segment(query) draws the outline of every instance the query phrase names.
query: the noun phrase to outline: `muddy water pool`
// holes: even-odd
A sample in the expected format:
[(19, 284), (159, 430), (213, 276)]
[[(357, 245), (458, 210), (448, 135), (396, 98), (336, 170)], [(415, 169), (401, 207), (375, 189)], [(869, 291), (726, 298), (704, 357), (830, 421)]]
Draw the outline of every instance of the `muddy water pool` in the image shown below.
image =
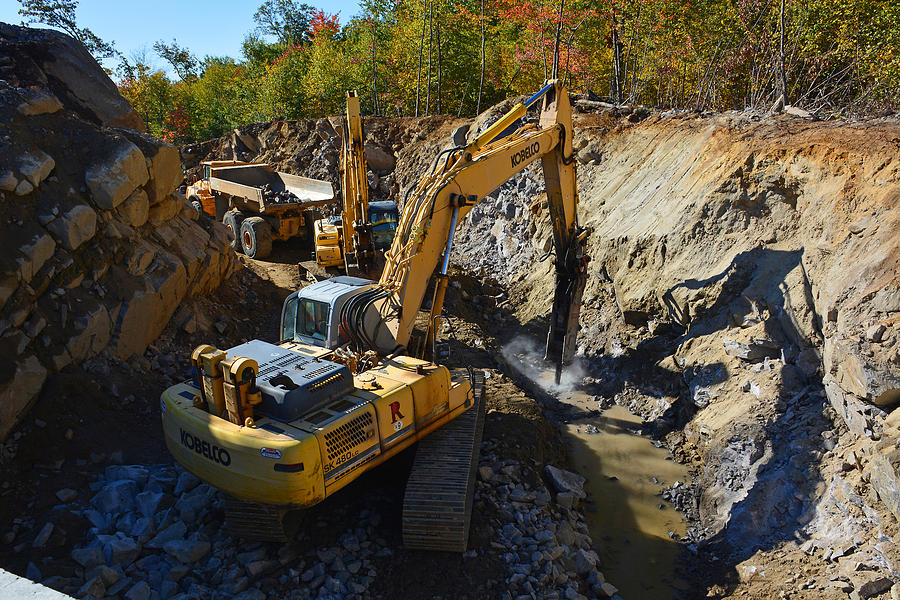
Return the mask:
[(613, 406), (602, 413), (601, 417), (568, 423), (564, 430), (573, 465), (587, 480), (585, 488), (592, 503), (587, 505), (586, 519), (600, 556), (605, 577), (619, 588), (623, 599), (667, 600), (675, 596), (674, 588), (678, 584), (675, 564), (679, 549), (669, 534), (685, 535), (684, 517), (658, 494), (677, 481), (685, 482), (688, 477), (686, 467), (675, 462), (666, 450), (654, 447), (651, 441), (633, 432), (640, 424), (640, 419), (621, 406)]

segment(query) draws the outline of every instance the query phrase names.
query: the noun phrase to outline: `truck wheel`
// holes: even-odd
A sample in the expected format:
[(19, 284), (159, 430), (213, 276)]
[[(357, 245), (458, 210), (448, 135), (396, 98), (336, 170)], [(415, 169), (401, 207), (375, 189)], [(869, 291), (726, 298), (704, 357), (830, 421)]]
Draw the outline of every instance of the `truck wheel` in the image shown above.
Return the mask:
[(240, 229), (240, 240), (244, 253), (250, 258), (262, 259), (270, 254), (272, 247), (272, 233), (269, 225), (262, 217), (248, 217), (242, 223)]
[(234, 251), (238, 253), (242, 252), (243, 250), (240, 239), (241, 237), (241, 226), (244, 219), (244, 215), (241, 212), (234, 210), (225, 213), (223, 219), (223, 223), (228, 230), (233, 234), (233, 239), (231, 242), (231, 246)]
[(192, 194), (188, 199), (194, 208), (202, 215), (204, 214), (202, 204), (198, 196)]

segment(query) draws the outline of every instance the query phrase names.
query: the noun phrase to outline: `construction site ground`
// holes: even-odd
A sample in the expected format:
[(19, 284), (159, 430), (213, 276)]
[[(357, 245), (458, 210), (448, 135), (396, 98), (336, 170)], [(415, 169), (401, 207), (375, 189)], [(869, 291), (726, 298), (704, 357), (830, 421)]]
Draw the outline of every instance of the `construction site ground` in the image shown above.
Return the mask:
[[(72, 367), (52, 376), (32, 414), (6, 450), (15, 454), (3, 463), (0, 497), (0, 522), (10, 524), (0, 555), (0, 563), (13, 572), (26, 574), (29, 562), (39, 566), (42, 576), (71, 577), (80, 567), (69, 557), (91, 524), (60, 504), (59, 490), (75, 489), (85, 502), (90, 496), (90, 486), (109, 464), (151, 465), (171, 462), (159, 427), (159, 395), (171, 382), (187, 376), (188, 349), (213, 337), (225, 348), (253, 338), (272, 340), (277, 337), (277, 318), (284, 296), (307, 282), (292, 258), (297, 252), (290, 244), (279, 245), (266, 262), (241, 258), (237, 273), (215, 293), (192, 304), (188, 321), (171, 324), (146, 354), (130, 363), (93, 361), (81, 368)], [(600, 413), (600, 408), (558, 401), (558, 391), (548, 390), (516, 369), (501, 349), (524, 332), (540, 340), (540, 321), (510, 329), (511, 314), (486, 318), (473, 297), (502, 290), (495, 282), (458, 271), (447, 301), (454, 318), (451, 363), (488, 370), (486, 436), (499, 456), (533, 465), (532, 478), (540, 479), (540, 464), (568, 465), (567, 451), (560, 430), (566, 423)], [(489, 544), (497, 516), (482, 503), (473, 514), (470, 546), (485, 553), (477, 559), (446, 553), (404, 551), (400, 537), (400, 511), (404, 482), (414, 454), (410, 452), (370, 473), (313, 510), (305, 534), (324, 547), (366, 508), (380, 513), (379, 535), (385, 538), (393, 554), (381, 560), (371, 598), (499, 598), (504, 596), (506, 571), (501, 550)], [(800, 586), (815, 578), (818, 560), (800, 551), (795, 543), (788, 542), (750, 557), (756, 571), (765, 571), (765, 578), (744, 577), (740, 566), (716, 555), (714, 548), (704, 551), (679, 547), (673, 573), (651, 572), (640, 564), (631, 565), (636, 579), (666, 579), (668, 598), (775, 597), (789, 589), (788, 597), (818, 598), (817, 591), (805, 595)], [(650, 356), (637, 354), (619, 372), (622, 383), (639, 373)], [(36, 549), (31, 541), (48, 521), (55, 525), (46, 545)], [(681, 446), (680, 460), (691, 464), (690, 448)], [(674, 383), (660, 379), (652, 383), (664, 389)], [(597, 540), (598, 547), (621, 540)], [(622, 402), (622, 398), (610, 397), (605, 403)]]
[[(251, 339), (275, 340), (282, 300), (305, 282), (292, 258), (297, 252), (289, 243), (280, 245), (265, 262), (243, 258), (233, 278), (212, 295), (198, 300), (190, 309), (198, 327), (194, 333), (186, 333), (184, 323), (171, 325), (143, 357), (128, 363), (94, 361), (83, 368), (72, 367), (54, 375), (8, 452), (14, 453), (0, 468), (0, 523), (9, 524), (16, 535), (0, 548), (0, 565), (24, 576), (29, 562), (38, 565), (44, 578), (54, 575), (70, 578), (79, 567), (69, 556), (91, 525), (83, 518), (61, 508), (57, 492), (64, 489), (78, 490), (84, 501), (90, 497), (90, 486), (109, 464), (144, 465), (173, 462), (164, 445), (159, 419), (159, 395), (171, 382), (189, 376), (187, 358), (189, 349), (214, 337), (223, 348)], [(372, 598), (477, 598), (500, 597), (504, 590), (505, 567), (497, 550), (489, 551), (493, 516), (489, 511), (476, 510), (473, 516), (470, 547), (488, 548), (487, 555), (474, 560), (455, 554), (404, 551), (401, 540), (400, 513), (404, 484), (414, 454), (410, 451), (370, 473), (318, 507), (308, 521), (321, 520), (313, 535), (317, 544), (325, 546), (366, 508), (377, 510), (384, 518), (378, 530), (395, 552), (380, 565)], [(510, 382), (495, 376), (487, 382), (487, 410), (491, 413), (485, 427), (485, 438), (496, 440), (495, 451), (502, 456), (536, 464), (565, 464), (565, 453), (559, 437), (532, 399)], [(458, 322), (453, 363), (498, 371), (488, 351), (477, 347), (473, 341), (486, 339), (476, 322)], [(54, 522), (54, 532), (44, 547), (33, 548), (32, 540), (46, 522)], [(380, 498), (378, 507), (364, 504), (373, 497)]]

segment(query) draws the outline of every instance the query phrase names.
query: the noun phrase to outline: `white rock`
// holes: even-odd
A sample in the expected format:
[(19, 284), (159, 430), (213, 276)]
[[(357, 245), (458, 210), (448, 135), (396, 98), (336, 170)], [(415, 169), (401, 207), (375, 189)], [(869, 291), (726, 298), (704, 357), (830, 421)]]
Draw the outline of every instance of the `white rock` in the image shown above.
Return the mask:
[(35, 150), (35, 151), (25, 155), (20, 163), (18, 168), (21, 174), (36, 188), (48, 176), (55, 166), (55, 160), (41, 150)]

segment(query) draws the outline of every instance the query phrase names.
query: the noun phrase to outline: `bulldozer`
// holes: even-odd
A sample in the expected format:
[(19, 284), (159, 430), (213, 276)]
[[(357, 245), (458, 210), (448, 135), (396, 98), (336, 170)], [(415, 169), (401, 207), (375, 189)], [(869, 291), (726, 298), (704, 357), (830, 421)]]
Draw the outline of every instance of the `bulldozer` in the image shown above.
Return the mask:
[[(573, 358), (580, 306), (587, 274), (586, 231), (578, 225), (576, 177), (569, 98), (560, 82), (552, 80), (526, 102), (521, 103), (471, 141), (441, 151), (426, 175), (409, 191), (400, 223), (379, 281), (342, 275), (315, 283), (289, 295), (282, 306), (279, 344), (254, 340), (226, 350), (201, 344), (191, 353), (193, 379), (172, 386), (161, 395), (162, 424), (167, 447), (181, 466), (228, 495), (226, 522), (234, 534), (248, 539), (284, 540), (294, 534), (297, 512), (339, 492), (363, 473), (419, 442), (403, 505), (403, 541), (408, 548), (466, 551), (484, 409), (481, 376), (469, 368), (451, 370), (439, 362), (436, 326), (442, 316), (453, 237), (458, 224), (481, 199), (530, 164), (541, 159), (553, 232), (555, 285), (545, 357), (557, 365), (556, 373)], [(424, 339), (430, 342), (413, 351), (414, 327), (430, 281), (434, 288)], [(520, 124), (520, 120), (539, 100), (543, 102), (538, 123)]]

